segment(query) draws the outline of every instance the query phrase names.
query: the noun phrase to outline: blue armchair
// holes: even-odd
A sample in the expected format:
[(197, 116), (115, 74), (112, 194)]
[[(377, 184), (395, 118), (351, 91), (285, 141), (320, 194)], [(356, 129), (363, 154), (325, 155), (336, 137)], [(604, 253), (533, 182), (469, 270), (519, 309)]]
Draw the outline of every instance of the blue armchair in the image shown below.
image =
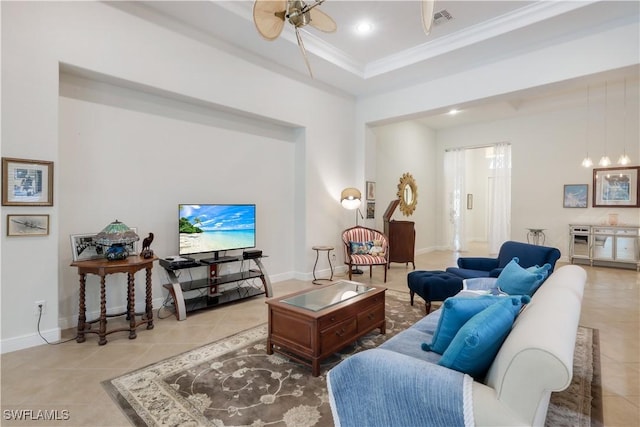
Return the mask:
[(561, 254), (557, 248), (535, 245), (512, 241), (506, 241), (501, 247), (497, 258), (475, 257), (462, 257), (458, 259), (458, 267), (450, 267), (446, 269), (446, 272), (454, 274), (463, 279), (481, 277), (498, 277), (503, 268), (515, 257), (519, 257), (519, 265), (525, 268), (537, 265), (541, 266), (548, 262), (551, 266), (549, 274), (553, 272), (556, 261), (560, 258)]

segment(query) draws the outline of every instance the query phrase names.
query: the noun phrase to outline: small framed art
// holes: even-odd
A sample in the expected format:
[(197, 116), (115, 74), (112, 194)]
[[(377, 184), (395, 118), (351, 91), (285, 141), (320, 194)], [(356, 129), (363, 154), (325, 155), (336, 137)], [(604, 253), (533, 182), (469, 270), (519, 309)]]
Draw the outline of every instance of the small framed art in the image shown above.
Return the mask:
[(568, 185), (564, 185), (563, 200), (563, 208), (588, 208), (588, 184), (570, 184)]
[(366, 217), (368, 219), (374, 219), (375, 217), (375, 202), (367, 202)]
[(103, 258), (105, 254), (102, 246), (96, 244), (94, 239), (97, 233), (91, 234), (76, 234), (70, 236), (71, 242), (73, 261), (81, 261), (100, 258)]
[(366, 200), (375, 200), (376, 187), (376, 183), (371, 181), (367, 181), (366, 184)]
[(42, 215), (29, 215), (9, 214), (7, 217), (7, 236), (45, 236), (49, 234), (49, 215), (44, 214)]
[(7, 206), (53, 206), (53, 162), (48, 161), (8, 158), (2, 157), (2, 175), (3, 179), (2, 190), (2, 205)]
[(639, 198), (640, 166), (626, 167), (600, 168), (593, 169), (593, 196), (592, 207), (640, 207)]

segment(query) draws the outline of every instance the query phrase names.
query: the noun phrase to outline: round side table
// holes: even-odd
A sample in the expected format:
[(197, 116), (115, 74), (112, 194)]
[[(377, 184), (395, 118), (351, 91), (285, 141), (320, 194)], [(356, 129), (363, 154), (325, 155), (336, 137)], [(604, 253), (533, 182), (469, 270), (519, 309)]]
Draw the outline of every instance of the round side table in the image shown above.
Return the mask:
[(544, 245), (546, 237), (544, 233), (545, 229), (529, 228), (528, 229), (527, 238), (527, 242), (536, 245)]
[[(313, 246), (312, 249), (316, 251), (316, 258), (313, 269), (313, 279), (312, 283), (317, 285), (322, 284), (323, 281), (333, 281), (333, 268), (331, 262), (330, 253), (335, 248), (331, 246)], [(330, 278), (320, 279), (316, 277), (316, 269), (319, 257), (319, 253), (322, 251), (326, 251), (330, 269), (331, 273)]]

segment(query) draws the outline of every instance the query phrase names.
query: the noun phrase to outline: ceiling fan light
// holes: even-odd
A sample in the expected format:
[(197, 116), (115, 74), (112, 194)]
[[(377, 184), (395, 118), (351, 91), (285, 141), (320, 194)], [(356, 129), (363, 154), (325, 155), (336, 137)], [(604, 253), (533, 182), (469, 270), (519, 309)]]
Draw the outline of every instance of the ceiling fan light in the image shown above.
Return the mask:
[(610, 165), (611, 163), (611, 162), (610, 158), (606, 155), (605, 155), (600, 159), (598, 164), (603, 167), (606, 167)]

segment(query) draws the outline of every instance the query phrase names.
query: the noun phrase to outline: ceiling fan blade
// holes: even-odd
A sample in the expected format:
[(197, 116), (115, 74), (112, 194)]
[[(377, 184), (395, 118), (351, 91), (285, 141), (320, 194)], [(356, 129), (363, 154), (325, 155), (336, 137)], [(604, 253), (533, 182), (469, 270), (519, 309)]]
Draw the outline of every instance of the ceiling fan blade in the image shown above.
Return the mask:
[(263, 37), (268, 40), (274, 40), (280, 35), (284, 28), (285, 16), (287, 5), (287, 0), (257, 0), (254, 2), (253, 13), (253, 18), (256, 28), (261, 35)]
[(428, 35), (430, 33), (433, 22), (434, 9), (435, 5), (435, 0), (422, 0), (422, 20), (424, 32)]
[(309, 11), (311, 19), (309, 24), (315, 28), (324, 32), (331, 33), (337, 31), (337, 26), (334, 20), (328, 15), (317, 8), (314, 8)]
[(307, 56), (306, 51), (304, 47), (303, 41), (298, 27), (296, 27), (295, 30), (297, 41), (306, 65), (310, 75), (312, 78), (314, 77)]

